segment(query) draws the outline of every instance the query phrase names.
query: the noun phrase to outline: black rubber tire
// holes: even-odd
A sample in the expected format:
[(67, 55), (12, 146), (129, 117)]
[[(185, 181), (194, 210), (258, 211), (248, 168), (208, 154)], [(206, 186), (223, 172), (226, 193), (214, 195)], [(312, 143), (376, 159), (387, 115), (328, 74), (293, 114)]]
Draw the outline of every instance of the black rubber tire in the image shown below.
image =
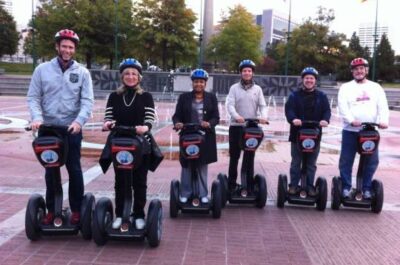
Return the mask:
[(226, 175), (221, 173), (219, 173), (217, 177), (217, 178), (220, 183), (221, 187), (221, 205), (223, 209), (226, 205), (228, 198), (229, 187), (228, 186), (228, 179)]
[(265, 177), (261, 175), (257, 174), (255, 177), (255, 182), (257, 193), (256, 203), (256, 207), (261, 209), (265, 207), (267, 199), (267, 185)]
[(281, 174), (278, 176), (278, 180), (277, 197), (277, 207), (280, 208), (284, 208), (284, 205), (286, 201), (287, 195), (287, 176), (283, 174)]
[(41, 235), (40, 230), (40, 224), (46, 212), (46, 208), (44, 198), (39, 194), (33, 194), (30, 198), (26, 209), (25, 218), (25, 230), (27, 238), (31, 240), (31, 241), (35, 241), (39, 239)]
[(332, 178), (331, 197), (331, 206), (332, 210), (339, 210), (341, 203), (341, 178), (336, 176)]
[(86, 193), (82, 201), (81, 214), (82, 217), (80, 223), (80, 230), (82, 237), (86, 240), (90, 240), (92, 237), (92, 221), (93, 211), (95, 204), (95, 198), (93, 194), (91, 193)]
[(218, 180), (214, 180), (212, 184), (211, 192), (212, 208), (212, 214), (213, 218), (218, 219), (221, 217), (222, 204), (221, 193), (221, 184)]
[(378, 214), (382, 211), (384, 199), (384, 188), (382, 182), (379, 180), (374, 179), (372, 182), (372, 190), (373, 194), (371, 204), (371, 211)]
[(177, 180), (173, 180), (171, 181), (170, 190), (170, 206), (169, 210), (170, 216), (171, 218), (175, 218), (178, 216), (179, 210), (179, 206), (178, 202), (179, 198), (179, 190), (180, 182)]
[(150, 247), (158, 247), (160, 243), (162, 234), (162, 221), (163, 217), (162, 206), (161, 201), (157, 199), (153, 199), (150, 203), (148, 209), (148, 216), (146, 222), (147, 240), (149, 244)]
[(327, 199), (327, 191), (328, 187), (327, 186), (327, 182), (325, 178), (323, 177), (318, 177), (316, 183), (315, 187), (317, 192), (317, 196), (318, 196), (316, 204), (316, 209), (320, 211), (324, 211), (326, 209)]
[(106, 229), (111, 223), (113, 219), (113, 208), (112, 203), (110, 199), (105, 197), (101, 197), (97, 203), (93, 215), (93, 220), (92, 233), (94, 242), (99, 246), (103, 246), (107, 242), (107, 238)]

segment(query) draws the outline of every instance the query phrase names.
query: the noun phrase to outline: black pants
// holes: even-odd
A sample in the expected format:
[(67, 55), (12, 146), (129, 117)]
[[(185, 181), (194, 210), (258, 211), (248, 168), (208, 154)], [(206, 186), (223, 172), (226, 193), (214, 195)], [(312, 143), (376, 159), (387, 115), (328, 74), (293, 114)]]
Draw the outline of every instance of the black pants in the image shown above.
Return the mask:
[[(80, 212), (84, 191), (83, 175), (80, 160), (81, 156), (81, 152), (82, 132), (75, 134), (71, 134), (66, 132), (62, 136), (67, 138), (68, 146), (68, 152), (65, 164), (68, 172), (69, 178), (69, 191), (68, 189), (70, 207), (72, 212)], [(62, 192), (62, 186), (61, 182), (53, 183), (55, 179), (51, 168), (46, 169), (45, 180), (46, 178), (46, 206), (49, 212), (55, 212), (54, 205), (54, 200), (55, 192)]]
[[(135, 218), (145, 218), (144, 208), (146, 203), (147, 187), (147, 176), (149, 165), (149, 155), (145, 155), (143, 158), (142, 164), (140, 167), (133, 171), (132, 177), (133, 203), (133, 213)], [(115, 174), (115, 209), (115, 213), (117, 217), (122, 217), (123, 213), (124, 200), (125, 194), (125, 181), (124, 177), (118, 176), (117, 169), (114, 168)]]
[[(240, 141), (242, 136), (243, 128), (242, 126), (229, 126), (229, 150), (230, 158), (229, 169), (228, 176), (229, 174), (228, 180), (230, 188), (235, 188), (238, 174), (237, 168), (239, 159), (241, 154)], [(254, 172), (254, 158), (255, 152), (248, 152), (243, 156), (242, 165), (242, 171), (244, 171), (248, 177), (247, 180), (249, 181), (253, 176)], [(248, 183), (248, 187), (252, 182)]]

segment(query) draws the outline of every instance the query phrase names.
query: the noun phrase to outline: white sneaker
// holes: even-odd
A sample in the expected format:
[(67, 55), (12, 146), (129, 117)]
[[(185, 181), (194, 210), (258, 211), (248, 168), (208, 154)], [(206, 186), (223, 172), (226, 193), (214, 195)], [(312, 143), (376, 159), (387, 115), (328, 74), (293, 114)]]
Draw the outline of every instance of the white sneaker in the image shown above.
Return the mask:
[(119, 229), (122, 223), (122, 219), (121, 217), (117, 217), (113, 222), (112, 224), (112, 228), (115, 229)]
[(135, 220), (135, 225), (138, 230), (140, 230), (144, 229), (145, 225), (145, 220), (141, 218), (139, 218)]
[(187, 197), (179, 196), (179, 201), (182, 203), (187, 203), (188, 199)]
[(201, 200), (202, 203), (205, 204), (209, 202), (209, 201), (208, 197), (202, 197)]
[(344, 189), (342, 195), (344, 198), (349, 198), (351, 194), (351, 189)]
[(365, 190), (363, 194), (363, 198), (366, 199), (371, 199), (371, 195), (372, 196), (370, 191), (369, 190)]

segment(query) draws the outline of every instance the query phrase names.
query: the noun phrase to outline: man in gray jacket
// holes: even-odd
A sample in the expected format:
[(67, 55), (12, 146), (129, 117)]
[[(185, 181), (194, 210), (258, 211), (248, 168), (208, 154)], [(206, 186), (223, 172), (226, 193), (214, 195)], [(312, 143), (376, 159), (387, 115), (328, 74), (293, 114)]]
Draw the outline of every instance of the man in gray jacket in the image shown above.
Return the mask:
[[(66, 138), (68, 143), (68, 155), (66, 161), (66, 166), (69, 176), (69, 200), (72, 213), (71, 216), (71, 224), (78, 224), (80, 220), (80, 210), (84, 192), (83, 176), (80, 162), (81, 152), (82, 133), (81, 129), (91, 115), (94, 100), (93, 95), (92, 80), (89, 71), (73, 59), (79, 40), (78, 36), (73, 30), (64, 29), (56, 33), (55, 37), (57, 56), (50, 61), (39, 65), (34, 71), (27, 96), (29, 108), (31, 116), (31, 126), (34, 131), (38, 130), (41, 124), (45, 123), (47, 124), (62, 125), (68, 127), (68, 132), (64, 132)], [(49, 224), (53, 222), (54, 216), (54, 197), (55, 191), (53, 187), (50, 171), (46, 169), (45, 179), (47, 188), (46, 193), (46, 201), (48, 212), (43, 221), (44, 224)]]
[(233, 84), (230, 88), (229, 93), (226, 99), (226, 107), (230, 117), (229, 138), (229, 149), (230, 159), (228, 177), (230, 191), (236, 189), (237, 171), (237, 167), (241, 151), (239, 144), (245, 121), (245, 119), (252, 118), (258, 118), (261, 124), (267, 124), (267, 119), (266, 102), (261, 87), (255, 84), (253, 80), (253, 77), (255, 69), (255, 64), (253, 61), (246, 59), (239, 64), (239, 68), (241, 79), (238, 83)]

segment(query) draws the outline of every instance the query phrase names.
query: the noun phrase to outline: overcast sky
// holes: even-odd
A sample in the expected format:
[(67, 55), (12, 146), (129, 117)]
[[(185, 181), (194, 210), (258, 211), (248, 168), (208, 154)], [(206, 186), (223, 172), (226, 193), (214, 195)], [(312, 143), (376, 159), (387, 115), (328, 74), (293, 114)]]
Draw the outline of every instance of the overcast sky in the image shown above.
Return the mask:
[[(389, 40), (396, 54), (400, 54), (400, 24), (398, 7), (400, 4), (400, 0), (368, 0), (362, 4), (360, 0), (292, 0), (292, 16), (293, 20), (300, 23), (304, 18), (316, 16), (317, 7), (321, 6), (334, 9), (336, 18), (332, 23), (331, 28), (337, 32), (345, 33), (349, 38), (354, 31), (358, 32), (358, 28), (361, 23), (370, 23), (374, 26), (375, 20), (376, 2), (378, 1), (378, 24), (389, 27)], [(261, 14), (263, 9), (275, 9), (282, 13), (288, 14), (289, 8), (289, 0), (218, 0), (214, 0), (214, 25), (218, 22), (222, 11), (226, 12), (231, 8), (238, 4), (242, 4), (251, 14)], [(31, 17), (32, 13), (32, 0), (12, 0), (14, 16), (19, 25), (26, 25)], [(188, 6), (193, 9), (196, 13), (199, 13), (201, 4), (205, 0), (185, 0)], [(33, 0), (35, 6), (38, 0)]]

